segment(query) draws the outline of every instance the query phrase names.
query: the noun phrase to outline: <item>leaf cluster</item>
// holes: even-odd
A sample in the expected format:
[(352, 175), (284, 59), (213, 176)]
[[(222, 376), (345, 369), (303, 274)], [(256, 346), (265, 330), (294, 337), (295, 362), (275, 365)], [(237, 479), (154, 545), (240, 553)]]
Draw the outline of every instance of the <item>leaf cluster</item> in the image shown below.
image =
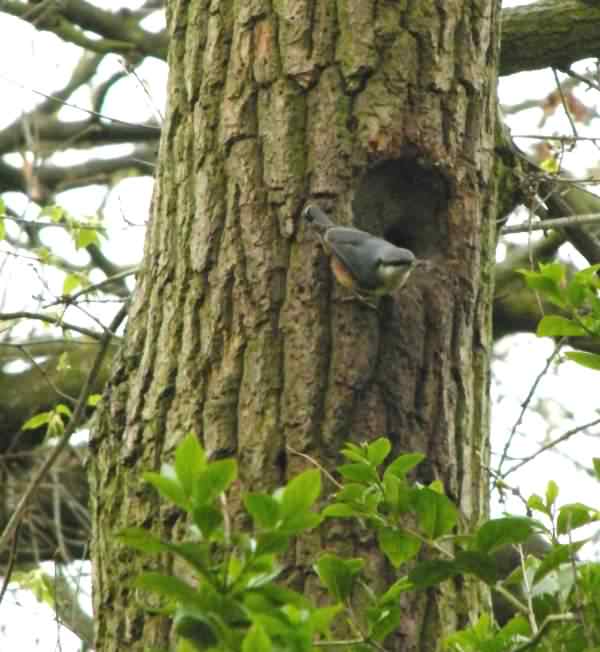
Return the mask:
[[(598, 295), (600, 288), (600, 279), (598, 275), (600, 264), (590, 266), (568, 277), (566, 265), (554, 262), (549, 264), (539, 264), (539, 271), (519, 270), (525, 279), (527, 286), (560, 310), (561, 314), (555, 315), (545, 315), (538, 324), (537, 335), (541, 337), (600, 337), (600, 299)], [(573, 351), (565, 354), (565, 358), (592, 369), (600, 370), (600, 354), (584, 351)]]
[[(600, 567), (591, 564), (575, 569), (574, 556), (587, 540), (571, 541), (574, 530), (599, 518), (598, 511), (581, 503), (557, 507), (558, 486), (550, 482), (545, 497), (531, 496), (528, 507), (553, 521), (550, 529), (532, 517), (508, 516), (489, 520), (470, 532), (458, 534), (459, 512), (438, 481), (426, 487), (410, 479), (411, 472), (424, 458), (418, 453), (400, 455), (386, 465), (392, 446), (384, 437), (363, 445), (347, 444), (341, 453), (347, 461), (337, 469), (342, 479), (336, 495), (317, 511), (322, 486), (319, 470), (309, 469), (272, 493), (253, 492), (243, 496), (243, 504), (252, 521), (252, 532), (232, 528), (225, 496), (238, 479), (235, 460), (208, 461), (196, 437), (191, 433), (178, 445), (174, 465), (164, 465), (159, 473), (146, 473), (144, 477), (168, 501), (178, 506), (188, 517), (190, 537), (181, 542), (165, 541), (145, 529), (129, 528), (119, 535), (122, 542), (146, 554), (172, 554), (190, 568), (186, 578), (150, 571), (136, 578), (135, 586), (162, 598), (161, 612), (173, 618), (178, 652), (201, 650), (257, 652), (276, 650), (309, 651), (334, 645), (355, 652), (384, 649), (386, 637), (397, 629), (402, 615), (399, 598), (405, 592), (423, 590), (458, 576), (471, 576), (512, 599), (514, 609), (522, 613), (500, 629), (488, 613), (473, 626), (451, 636), (445, 643), (447, 650), (517, 650), (525, 641), (531, 649), (544, 649), (549, 636), (566, 644), (565, 650), (590, 650), (589, 637), (600, 646), (600, 625), (586, 625), (600, 622)], [(350, 519), (374, 534), (381, 550), (399, 575), (381, 594), (370, 588), (362, 558), (345, 558), (328, 551), (314, 559), (314, 571), (331, 598), (328, 604), (317, 606), (312, 600), (284, 585), (282, 559), (294, 541), (328, 519)], [(508, 576), (497, 556), (510, 545), (518, 547), (522, 563)], [(565, 613), (565, 624), (554, 625), (536, 646), (537, 619)], [(527, 543), (542, 533), (548, 538), (542, 559), (527, 556)], [(368, 600), (358, 613), (353, 607), (353, 596), (359, 585)], [(333, 635), (340, 631), (352, 631), (352, 639), (340, 640)], [(570, 611), (576, 593), (578, 613), (577, 620)], [(569, 535), (569, 544), (559, 544), (558, 534)], [(594, 466), (600, 475), (600, 462)]]

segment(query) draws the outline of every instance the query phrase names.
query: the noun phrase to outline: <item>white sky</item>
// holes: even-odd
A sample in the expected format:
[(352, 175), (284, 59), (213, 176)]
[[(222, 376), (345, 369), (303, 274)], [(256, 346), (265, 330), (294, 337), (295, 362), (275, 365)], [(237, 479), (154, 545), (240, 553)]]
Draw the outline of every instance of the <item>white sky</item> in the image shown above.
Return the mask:
[[(32, 88), (50, 94), (67, 79), (80, 50), (48, 33), (40, 33), (25, 23), (7, 15), (0, 15), (0, 130), (41, 101)], [(599, 416), (598, 374), (578, 367), (573, 363), (556, 365), (541, 383), (533, 403), (545, 398), (546, 420), (533, 410), (527, 413), (510, 452), (515, 455), (530, 454), (549, 436), (553, 437)], [(494, 374), (493, 446), (499, 451), (519, 414), (521, 404), (553, 348), (551, 341), (524, 335), (498, 343)], [(78, 649), (76, 637), (53, 623), (53, 612), (27, 593), (10, 591), (0, 611), (0, 649), (5, 644), (16, 650), (61, 650), (70, 652)], [(147, 218), (152, 182), (150, 178), (126, 179), (113, 191), (103, 211), (110, 234), (109, 254), (118, 264), (134, 264), (142, 258), (143, 228), (131, 228), (130, 223), (142, 225)], [(137, 73), (149, 86), (150, 101), (140, 82), (130, 77), (119, 82), (119, 92), (113, 92), (105, 107), (105, 114), (135, 123), (146, 120), (165, 108), (166, 64), (148, 59)], [(575, 471), (573, 465), (555, 452), (547, 452), (541, 459), (509, 479), (526, 495), (532, 492), (543, 494), (547, 480), (555, 479), (561, 487), (560, 502), (598, 500), (598, 483)], [(515, 75), (501, 80), (499, 90), (501, 102), (507, 104), (546, 95), (555, 87), (551, 71)], [(10, 258), (2, 273), (5, 287), (19, 288), (17, 293), (7, 293), (3, 311), (22, 309), (24, 292), (36, 293), (40, 280), (31, 265)], [(102, 188), (87, 189), (62, 194), (56, 201), (77, 216), (94, 215), (104, 198)], [(587, 465), (592, 456), (600, 457), (600, 437), (587, 438), (580, 435), (561, 448)], [(565, 166), (576, 175), (583, 175), (599, 158), (595, 147), (588, 145), (565, 158)], [(534, 109), (506, 118), (514, 133), (539, 133), (540, 109)], [(53, 228), (51, 244), (73, 259), (87, 255), (75, 252), (68, 238)], [(558, 115), (548, 120), (543, 130), (545, 134), (569, 133), (566, 121)], [(104, 63), (98, 77), (104, 79), (122, 66), (117, 56)], [(64, 275), (58, 272), (44, 270), (54, 291), (60, 293)], [(580, 134), (600, 136), (600, 123), (596, 118), (588, 127), (579, 127)], [(78, 151), (61, 153), (54, 161), (67, 164), (84, 155)], [(16, 210), (27, 211), (24, 199), (8, 195), (5, 200)], [(97, 0), (100, 7), (137, 7), (139, 2), (110, 2)], [(63, 119), (81, 119), (82, 114), (72, 109), (63, 109)], [(85, 91), (81, 91), (73, 101), (89, 107)], [(522, 506), (517, 500), (510, 500), (507, 507), (522, 513)], [(579, 254), (567, 248), (565, 254), (581, 265)], [(599, 101), (585, 93), (580, 96), (587, 103)], [(520, 146), (526, 150), (532, 141), (521, 141)], [(0, 262), (7, 245), (0, 243)], [(503, 6), (529, 4), (515, 0)], [(524, 242), (527, 236), (515, 236), (513, 241)], [(576, 68), (581, 72), (587, 67), (584, 61)], [(33, 299), (29, 308), (37, 307)]]

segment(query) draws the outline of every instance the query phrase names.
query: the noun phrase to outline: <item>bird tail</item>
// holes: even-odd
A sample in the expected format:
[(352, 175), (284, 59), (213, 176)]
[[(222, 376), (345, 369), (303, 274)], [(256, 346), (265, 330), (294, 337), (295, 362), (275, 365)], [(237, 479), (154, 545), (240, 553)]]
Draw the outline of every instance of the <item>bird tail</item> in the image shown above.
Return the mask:
[(326, 231), (328, 229), (337, 226), (329, 218), (318, 206), (309, 204), (303, 211), (302, 215), (317, 231), (322, 232)]

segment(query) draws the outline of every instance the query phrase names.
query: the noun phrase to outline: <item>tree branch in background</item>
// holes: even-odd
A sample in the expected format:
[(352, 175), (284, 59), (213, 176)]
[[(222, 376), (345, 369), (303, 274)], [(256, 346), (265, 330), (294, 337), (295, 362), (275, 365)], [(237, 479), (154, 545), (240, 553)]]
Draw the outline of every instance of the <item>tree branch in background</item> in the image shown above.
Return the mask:
[[(59, 317), (41, 313), (37, 313), (26, 311), (11, 313), (0, 313), (0, 322), (27, 319), (35, 320), (55, 325), (65, 330), (76, 332), (99, 341), (103, 339), (104, 335), (103, 333), (95, 331), (73, 324), (66, 322)], [(113, 332), (109, 333), (114, 336)]]
[[(30, 173), (30, 178), (26, 178), (21, 169), (15, 168), (0, 161), (0, 192), (22, 192), (30, 196), (33, 201), (43, 205), (52, 202), (53, 198), (56, 193), (93, 184), (110, 185), (116, 180), (129, 175), (133, 176), (152, 175), (156, 154), (154, 146), (136, 148), (132, 154), (108, 159), (93, 159), (78, 165), (66, 166), (44, 165), (37, 167)], [(34, 180), (35, 189), (35, 196), (31, 196), (31, 176)]]
[(29, 485), (21, 497), (6, 525), (0, 538), (0, 550), (4, 549), (24, 515), (29, 502), (44, 478), (66, 448), (72, 435), (81, 424), (85, 415), (87, 400), (96, 377), (99, 372), (110, 344), (112, 336), (126, 317), (128, 304), (124, 304), (118, 312), (105, 332), (100, 343), (100, 347), (93, 365), (79, 394), (78, 401), (62, 436), (46, 460), (33, 476)]
[(538, 0), (538, 2), (524, 6), (502, 9), (502, 44), (500, 60), (500, 74), (505, 75), (548, 67), (561, 68), (581, 59), (597, 56), (600, 49), (600, 7), (592, 3), (586, 3), (579, 0)]
[[(527, 206), (534, 204), (534, 211), (541, 220), (545, 220), (600, 213), (600, 198), (573, 181), (560, 179), (544, 171), (526, 154), (517, 147), (513, 141), (509, 130), (499, 117), (497, 128), (496, 149), (498, 162), (497, 167), (501, 195), (500, 204), (502, 217), (506, 217), (520, 204)], [(562, 227), (568, 239), (579, 252), (592, 264), (600, 261), (600, 224), (576, 224)]]
[(590, 224), (600, 224), (600, 213), (593, 213), (585, 215), (574, 215), (569, 217), (565, 217), (545, 220), (541, 222), (532, 222), (518, 225), (503, 227), (500, 232), (501, 235), (520, 233), (527, 233), (533, 231), (547, 230), (571, 226)]
[[(46, 155), (68, 148), (81, 148), (86, 149), (94, 146), (142, 143), (157, 143), (161, 128), (154, 124), (130, 124), (108, 118), (111, 123), (102, 122), (95, 115), (88, 119), (76, 122), (66, 122), (47, 116), (41, 117), (32, 117), (30, 121), (36, 138), (36, 152)], [(0, 131), (0, 153), (4, 154), (18, 150), (29, 144), (23, 132), (23, 123), (20, 123), (20, 130), (11, 129)]]
[[(102, 54), (117, 53), (126, 56), (152, 56), (166, 61), (167, 37), (165, 29), (158, 33), (152, 33), (139, 26), (140, 15), (125, 8), (113, 13), (101, 9), (82, 0), (62, 0), (58, 3), (45, 1), (35, 5), (25, 4), (12, 0), (0, 0), (0, 10), (20, 18), (32, 24), (41, 31), (50, 31), (66, 41), (74, 43), (88, 50)], [(93, 32), (103, 38), (93, 39), (86, 35), (85, 31)]]

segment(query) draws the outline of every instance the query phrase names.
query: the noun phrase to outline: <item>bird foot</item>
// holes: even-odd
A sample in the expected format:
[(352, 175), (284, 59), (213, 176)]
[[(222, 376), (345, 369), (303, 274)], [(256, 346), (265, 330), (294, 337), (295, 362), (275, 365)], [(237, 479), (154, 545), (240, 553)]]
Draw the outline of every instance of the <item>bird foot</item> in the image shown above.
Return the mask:
[(373, 310), (378, 311), (378, 306), (370, 301), (362, 295), (353, 292), (352, 296), (341, 297), (341, 302), (346, 302), (353, 301), (357, 300)]

